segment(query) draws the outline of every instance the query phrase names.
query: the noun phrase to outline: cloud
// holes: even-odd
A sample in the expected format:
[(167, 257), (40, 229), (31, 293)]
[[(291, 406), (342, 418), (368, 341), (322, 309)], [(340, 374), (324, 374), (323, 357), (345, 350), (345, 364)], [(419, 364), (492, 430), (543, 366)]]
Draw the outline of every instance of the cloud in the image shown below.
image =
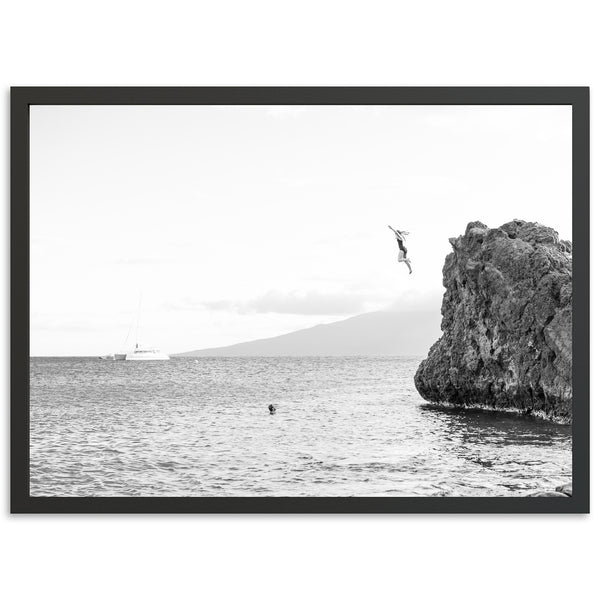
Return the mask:
[(212, 301), (203, 301), (195, 303), (196, 307), (206, 308), (210, 310), (235, 310), (236, 305), (237, 304), (229, 300), (216, 300)]
[(335, 316), (353, 315), (376, 310), (421, 312), (420, 311), (440, 310), (443, 290), (407, 291), (398, 294), (394, 299), (382, 291), (363, 286), (355, 286), (352, 291), (327, 293), (312, 290), (303, 292), (298, 291), (284, 292), (272, 290), (249, 300), (243, 301), (226, 299), (199, 300), (188, 298), (164, 304), (165, 309), (195, 311), (200, 310), (223, 311), (241, 314), (264, 314), (268, 313), (298, 315)]
[(404, 292), (385, 309), (395, 311), (421, 311), (440, 310), (443, 293), (443, 288), (436, 291), (430, 290), (423, 292), (412, 290)]
[(359, 313), (366, 310), (365, 304), (368, 299), (366, 295), (357, 293), (323, 293), (315, 291), (301, 292), (286, 292), (270, 291), (249, 301), (235, 301), (224, 299), (195, 301), (190, 299), (169, 303), (166, 307), (171, 309), (182, 310), (196, 310), (201, 309), (230, 311), (242, 314), (276, 313), (281, 314), (312, 315), (346, 315)]
[(283, 293), (275, 291), (271, 291), (246, 303), (245, 308), (247, 312), (264, 313), (298, 314), (311, 315), (342, 315), (360, 312), (365, 309), (365, 299), (363, 295), (343, 293), (322, 293), (313, 291), (304, 293), (293, 292), (289, 293)]

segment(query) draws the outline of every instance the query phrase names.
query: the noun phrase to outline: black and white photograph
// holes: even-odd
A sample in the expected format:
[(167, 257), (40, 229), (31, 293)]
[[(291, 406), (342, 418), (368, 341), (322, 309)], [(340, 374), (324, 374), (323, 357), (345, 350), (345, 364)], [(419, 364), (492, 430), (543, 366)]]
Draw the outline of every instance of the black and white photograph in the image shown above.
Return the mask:
[(571, 498), (573, 485), (572, 276), (577, 243), (573, 238), (572, 106), (564, 104), (235, 104), (181, 105), (34, 104), (29, 107), (30, 178), (29, 491), (31, 498), (372, 498)]
[(600, 480), (589, 467), (600, 464), (598, 391), (600, 214), (589, 184), (598, 179), (600, 162), (589, 158), (600, 134), (599, 5), (589, 0), (571, 2), (444, 0), (350, 2), (338, 0), (189, 2), (34, 0), (4, 3), (1, 72), (4, 83), (4, 261), (4, 397), (4, 513), (0, 526), (3, 597), (18, 600), (231, 600), (386, 600), (579, 600), (594, 596), (600, 528)]

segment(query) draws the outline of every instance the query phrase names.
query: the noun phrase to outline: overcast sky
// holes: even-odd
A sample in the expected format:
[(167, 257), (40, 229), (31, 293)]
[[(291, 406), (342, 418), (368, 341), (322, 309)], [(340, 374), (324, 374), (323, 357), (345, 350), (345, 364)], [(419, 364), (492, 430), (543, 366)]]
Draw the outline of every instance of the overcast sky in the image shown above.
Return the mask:
[[(31, 115), (31, 355), (96, 355), (121, 351), (143, 293), (139, 342), (173, 353), (261, 338), (388, 307), (408, 310), (441, 304), (441, 272), (445, 255), (451, 251), (447, 239), (463, 233), (467, 222), (478, 219), (493, 227), (515, 218), (538, 221), (556, 229), (563, 239), (571, 239), (571, 109), (566, 106), (505, 107), (395, 106), (372, 107), (53, 106), (32, 106)], [(387, 224), (410, 231), (407, 245), (414, 272), (397, 263), (397, 246)]]

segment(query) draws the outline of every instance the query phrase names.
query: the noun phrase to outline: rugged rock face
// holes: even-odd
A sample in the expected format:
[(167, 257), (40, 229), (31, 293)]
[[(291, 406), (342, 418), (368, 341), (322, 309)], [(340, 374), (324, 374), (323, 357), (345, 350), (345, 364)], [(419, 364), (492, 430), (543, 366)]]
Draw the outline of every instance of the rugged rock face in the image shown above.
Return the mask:
[(477, 405), (499, 410), (515, 410), (541, 415), (557, 421), (570, 422), (572, 415), (572, 264), (571, 243), (559, 240), (556, 231), (539, 224), (515, 220), (492, 230), (480, 222), (469, 223), (464, 236), (449, 239), (454, 251), (447, 256), (443, 270), (443, 283), (446, 290), (442, 305), (442, 336), (430, 350), (428, 356), (420, 365), (415, 376), (415, 386), (425, 400), (469, 406)]

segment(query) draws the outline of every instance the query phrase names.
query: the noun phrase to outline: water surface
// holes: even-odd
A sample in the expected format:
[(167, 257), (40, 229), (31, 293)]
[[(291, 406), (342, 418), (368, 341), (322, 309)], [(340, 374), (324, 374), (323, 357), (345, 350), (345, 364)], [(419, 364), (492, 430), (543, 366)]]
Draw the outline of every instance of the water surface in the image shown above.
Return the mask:
[[(31, 494), (37, 496), (513, 496), (552, 487), (571, 481), (571, 428), (529, 417), (439, 408), (423, 402), (414, 388), (413, 376), (420, 359), (392, 357), (353, 357), (253, 358), (177, 358), (167, 362), (117, 362), (86, 358), (31, 358)], [(268, 415), (268, 403), (279, 406), (275, 416)]]

